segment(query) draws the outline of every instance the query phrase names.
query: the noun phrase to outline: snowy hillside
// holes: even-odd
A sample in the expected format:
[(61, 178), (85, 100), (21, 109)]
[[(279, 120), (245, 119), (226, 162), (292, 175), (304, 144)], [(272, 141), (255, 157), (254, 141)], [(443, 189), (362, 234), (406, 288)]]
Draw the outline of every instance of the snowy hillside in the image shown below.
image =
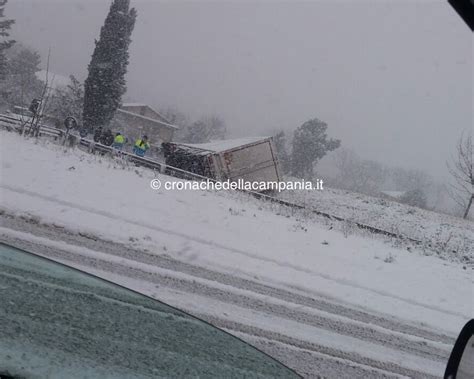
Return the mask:
[[(27, 246), (40, 246), (72, 253), (70, 258), (59, 256), (55, 258), (149, 294), (193, 313), (212, 319), (218, 316), (230, 322), (267, 330), (305, 342), (343, 351), (353, 362), (381, 362), (381, 369), (407, 375), (413, 370), (427, 376), (440, 376), (454, 336), (474, 311), (466, 299), (472, 298), (472, 267), (459, 262), (464, 259), (443, 260), (415, 246), (397, 245), (396, 241), (355, 231), (347, 232), (342, 225), (310, 217), (303, 211), (290, 212), (282, 207), (266, 203), (241, 193), (200, 191), (171, 191), (150, 189), (150, 180), (157, 177), (163, 182), (178, 180), (129, 165), (119, 159), (90, 155), (79, 150), (67, 150), (43, 141), (25, 140), (12, 133), (1, 132), (1, 197), (2, 217), (1, 238), (6, 241), (23, 240)], [(472, 224), (418, 210), (412, 213), (408, 207), (378, 204), (371, 199), (329, 190), (316, 199), (318, 207), (336, 214), (353, 215), (384, 227), (398, 226), (400, 232), (408, 231), (429, 239), (452, 234), (456, 244), (473, 242)], [(263, 316), (245, 308), (245, 303), (228, 304), (225, 299), (210, 301), (215, 295), (188, 296), (156, 286), (130, 274), (138, 270), (154, 275), (173, 275), (170, 270), (158, 269), (142, 262), (140, 254), (151, 260), (166, 257), (180, 262), (274, 288), (278, 291), (291, 291), (295, 299), (275, 300), (270, 294), (258, 295), (247, 289), (235, 289), (229, 284), (215, 283), (214, 279), (192, 279), (195, 285), (209, 285), (232, 296), (242, 296), (271, 304)], [(377, 315), (362, 328), (389, 335), (386, 339), (403, 338), (404, 344), (384, 343), (381, 347), (367, 337), (361, 343), (355, 331), (363, 321), (355, 319), (361, 311)], [(275, 312), (282, 305), (296, 312), (305, 311), (314, 320), (324, 316), (336, 325), (340, 323), (351, 325), (344, 333), (295, 318), (291, 321)], [(303, 296), (354, 310), (344, 314), (296, 304), (297, 298)], [(108, 241), (129, 248), (132, 253), (113, 258), (100, 246)], [(65, 231), (71, 237), (74, 233), (91, 242), (91, 246), (72, 246), (70, 242), (53, 239)], [(124, 267), (124, 274), (108, 271), (97, 263), (85, 264), (90, 259)], [(21, 222), (49, 232), (48, 236), (30, 235)], [(422, 353), (411, 354), (411, 344), (425, 346)], [(399, 332), (376, 319), (403, 325)], [(238, 329), (215, 322), (237, 334)], [(410, 334), (411, 329), (427, 331)], [(463, 253), (473, 262), (466, 248)], [(441, 337), (425, 338), (433, 333)], [(260, 338), (256, 345), (265, 345)], [(357, 360), (353, 354), (366, 358)], [(281, 194), (294, 198), (296, 194)]]
[(287, 191), (280, 193), (277, 197), (323, 212), (352, 221), (367, 225), (372, 226), (422, 242), (421, 246), (426, 248), (424, 253), (429, 255), (434, 254), (446, 259), (470, 264), (474, 264), (474, 222), (443, 214), (430, 211), (388, 200), (342, 190), (327, 188), (323, 191)]

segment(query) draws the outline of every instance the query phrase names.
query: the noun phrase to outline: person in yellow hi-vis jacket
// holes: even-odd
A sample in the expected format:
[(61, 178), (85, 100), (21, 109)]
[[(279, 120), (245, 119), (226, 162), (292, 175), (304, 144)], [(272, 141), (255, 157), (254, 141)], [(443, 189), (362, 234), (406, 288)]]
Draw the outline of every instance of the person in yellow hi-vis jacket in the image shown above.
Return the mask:
[(113, 147), (114, 148), (118, 150), (122, 150), (125, 143), (125, 138), (119, 131), (114, 138)]
[(133, 148), (133, 152), (137, 155), (141, 157), (143, 157), (148, 149), (150, 148), (150, 145), (148, 143), (148, 138), (146, 135), (141, 138), (142, 139), (137, 139)]

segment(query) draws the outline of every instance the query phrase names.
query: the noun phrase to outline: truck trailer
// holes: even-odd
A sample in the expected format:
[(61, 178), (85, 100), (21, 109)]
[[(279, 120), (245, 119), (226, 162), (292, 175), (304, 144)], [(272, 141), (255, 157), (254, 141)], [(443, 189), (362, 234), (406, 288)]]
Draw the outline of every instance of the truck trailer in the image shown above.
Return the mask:
[(237, 139), (216, 141), (199, 144), (177, 143), (170, 142), (162, 144), (166, 165), (219, 181), (229, 180), (233, 182), (241, 181), (246, 182), (280, 182), (281, 174), (274, 144), (272, 137), (252, 137)]

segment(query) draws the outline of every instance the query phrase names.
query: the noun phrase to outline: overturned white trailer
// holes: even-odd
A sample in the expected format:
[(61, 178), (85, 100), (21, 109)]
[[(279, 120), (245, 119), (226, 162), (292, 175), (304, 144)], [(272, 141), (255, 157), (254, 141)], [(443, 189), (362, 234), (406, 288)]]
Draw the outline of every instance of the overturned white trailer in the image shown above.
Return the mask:
[(244, 182), (280, 182), (281, 174), (274, 144), (272, 137), (252, 137), (238, 139), (217, 141), (201, 144), (167, 143), (163, 144), (164, 153), (167, 165), (175, 167), (207, 177), (221, 181), (228, 180), (236, 182), (240, 180)]

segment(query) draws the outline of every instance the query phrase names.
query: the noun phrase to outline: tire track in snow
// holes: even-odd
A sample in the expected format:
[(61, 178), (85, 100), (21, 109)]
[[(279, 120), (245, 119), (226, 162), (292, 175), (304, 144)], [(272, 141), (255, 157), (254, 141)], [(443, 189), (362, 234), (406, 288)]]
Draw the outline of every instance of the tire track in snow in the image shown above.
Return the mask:
[[(340, 379), (367, 378), (405, 379), (409, 377), (403, 375), (392, 373), (388, 371), (378, 369), (333, 356), (288, 345), (261, 337), (252, 336), (235, 331), (227, 330), (233, 334), (251, 344), (261, 350), (265, 350), (269, 354), (277, 359), (286, 365), (286, 362), (298, 362), (302, 376), (306, 378), (317, 379), (331, 378), (336, 377)], [(317, 367), (319, 371), (313, 372), (305, 368)]]
[(310, 297), (286, 289), (274, 287), (267, 284), (212, 270), (174, 259), (166, 255), (159, 255), (140, 250), (136, 250), (132, 247), (110, 241), (100, 240), (94, 240), (63, 228), (59, 228), (31, 223), (23, 219), (4, 213), (0, 217), (1, 223), (15, 230), (26, 231), (39, 236), (43, 236), (55, 240), (59, 238), (67, 243), (83, 246), (92, 250), (97, 250), (105, 253), (172, 270), (242, 289), (251, 291), (259, 294), (273, 297), (277, 299), (331, 313), (357, 321), (373, 324), (385, 329), (391, 330), (401, 333), (415, 336), (436, 342), (452, 345), (456, 339), (451, 336), (415, 326), (401, 323), (397, 320), (388, 318), (336, 302), (324, 295), (316, 295), (312, 292)]
[[(282, 343), (294, 347), (320, 353), (348, 361), (353, 364), (356, 363), (361, 365), (368, 366), (388, 372), (392, 374), (396, 374), (414, 378), (437, 378), (437, 377), (426, 373), (406, 368), (397, 364), (387, 362), (383, 362), (369, 358), (353, 352), (348, 352), (336, 349), (306, 341), (299, 340), (276, 332), (272, 332), (259, 328), (239, 323), (221, 319), (204, 314), (196, 314), (196, 316), (203, 319), (212, 324), (221, 328), (253, 336), (261, 337)], [(381, 377), (379, 374), (374, 377)]]

